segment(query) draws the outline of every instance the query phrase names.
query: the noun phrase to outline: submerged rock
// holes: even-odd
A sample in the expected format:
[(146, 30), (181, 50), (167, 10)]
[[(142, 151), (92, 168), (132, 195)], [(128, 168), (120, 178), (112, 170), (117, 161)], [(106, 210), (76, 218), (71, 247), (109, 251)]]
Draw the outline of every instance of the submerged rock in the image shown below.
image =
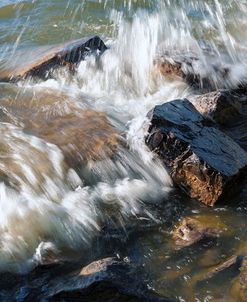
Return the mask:
[(149, 134), (146, 139), (147, 146), (161, 157), (170, 170), (170, 174), (176, 184), (187, 192), (191, 197), (199, 200), (207, 205), (212, 206), (225, 194), (230, 192), (233, 187), (241, 177), (247, 171), (247, 153), (235, 142), (228, 136), (218, 129), (216, 129), (210, 121), (203, 117), (187, 99), (182, 100), (175, 100), (155, 107), (149, 114), (151, 121), (151, 125), (149, 129)]
[(30, 132), (44, 139), (44, 140), (56, 145), (61, 149), (69, 166), (74, 167), (74, 168), (90, 160), (101, 160), (113, 156), (117, 149), (119, 136), (116, 129), (111, 125), (104, 113), (102, 113), (89, 109), (80, 109), (78, 108), (76, 112), (73, 112), (59, 116), (54, 117), (48, 121), (42, 120), (33, 121), (26, 129), (30, 129)]
[(220, 221), (217, 217), (206, 215), (195, 215), (193, 216), (184, 218), (175, 228), (172, 235), (174, 242), (176, 248), (181, 248), (189, 246), (205, 238), (210, 238), (219, 236), (222, 233), (227, 231), (226, 225)]
[(240, 257), (234, 255), (213, 268), (205, 275), (205, 279), (207, 279), (207, 280), (213, 277), (219, 273), (236, 265), (241, 261)]
[[(41, 78), (45, 79), (51, 76), (52, 71), (60, 66), (68, 66), (71, 68), (84, 59), (88, 55), (92, 53), (100, 54), (104, 52), (107, 48), (102, 40), (97, 36), (93, 36), (95, 37), (81, 39), (73, 41), (68, 42), (60, 45), (54, 46), (40, 53), (38, 53), (33, 57), (31, 61), (27, 62), (26, 63), (10, 69), (6, 69), (3, 73), (0, 74), (0, 79), (3, 81), (16, 81), (22, 79), (24, 79), (29, 76)], [(30, 54), (28, 57), (31, 58)]]
[[(79, 102), (65, 95), (61, 94), (56, 95), (55, 91), (38, 91), (31, 93), (26, 92), (23, 96), (21, 93), (17, 99), (10, 100), (0, 98), (1, 102), (1, 107), (13, 124), (25, 130), (24, 132), (30, 134), (27, 137), (37, 136), (47, 142), (58, 146), (62, 152), (68, 166), (75, 168), (80, 167), (91, 160), (94, 161), (101, 160), (112, 157), (116, 152), (119, 145), (120, 135), (117, 130), (110, 122), (105, 114), (89, 108), (82, 108)], [(0, 117), (0, 122), (5, 122), (5, 117)]]
[(246, 302), (247, 300), (247, 256), (245, 256), (242, 262), (242, 266), (241, 266), (239, 275), (237, 276), (233, 282), (232, 289), (231, 287), (231, 292), (232, 296), (236, 299), (236, 301), (242, 302)]

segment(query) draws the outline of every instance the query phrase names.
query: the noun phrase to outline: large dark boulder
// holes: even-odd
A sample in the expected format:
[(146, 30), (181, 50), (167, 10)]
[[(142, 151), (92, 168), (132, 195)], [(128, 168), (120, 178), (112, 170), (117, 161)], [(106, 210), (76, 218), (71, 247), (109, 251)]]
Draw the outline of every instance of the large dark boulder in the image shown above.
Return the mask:
[(9, 65), (12, 62), (8, 62), (8, 68), (0, 74), (0, 81), (15, 81), (26, 78), (29, 76), (36, 77), (44, 79), (49, 78), (54, 70), (61, 66), (69, 66), (72, 70), (76, 64), (85, 59), (87, 55), (94, 53), (97, 55), (102, 54), (107, 48), (103, 41), (97, 36), (95, 36), (90, 38), (86, 38), (68, 42), (64, 44), (53, 46), (43, 51), (32, 54), (25, 54), (25, 57), (29, 57), (29, 61), (24, 60), (20, 65), (14, 66)]
[(202, 116), (188, 100), (175, 100), (155, 107), (149, 114), (151, 120), (151, 124), (146, 142), (150, 149), (156, 152), (163, 160), (165, 164), (169, 168), (171, 176), (177, 185), (184, 189), (191, 197), (199, 200), (208, 205), (213, 206), (223, 195), (231, 190), (236, 183), (247, 170), (247, 154), (235, 141), (218, 129), (214, 127), (214, 124)]

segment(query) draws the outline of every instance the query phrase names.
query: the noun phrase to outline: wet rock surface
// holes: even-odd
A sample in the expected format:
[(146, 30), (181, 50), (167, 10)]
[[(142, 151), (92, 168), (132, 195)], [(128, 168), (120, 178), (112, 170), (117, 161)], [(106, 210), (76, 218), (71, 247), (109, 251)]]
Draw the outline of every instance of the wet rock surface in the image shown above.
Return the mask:
[(69, 66), (70, 69), (72, 69), (82, 60), (84, 60), (87, 55), (94, 53), (98, 55), (104, 52), (107, 48), (102, 40), (97, 36), (93, 36), (95, 37), (81, 39), (73, 41), (71, 41), (61, 45), (54, 46), (33, 56), (27, 56), (33, 59), (32, 60), (21, 65), (10, 69), (11, 70), (7, 69), (0, 74), (0, 81), (15, 81), (27, 78), (28, 76), (41, 78), (44, 79), (49, 78), (54, 70), (55, 69), (61, 66)]
[[(107, 302), (116, 301), (123, 302), (127, 301), (140, 302), (171, 302), (171, 300), (158, 296), (153, 292), (147, 289), (142, 277), (138, 276), (136, 270), (128, 261), (120, 260), (116, 258), (106, 258), (94, 262), (85, 267), (80, 271), (69, 272), (67, 267), (63, 265), (59, 265), (51, 267), (47, 267), (39, 268), (35, 271), (21, 278), (17, 275), (7, 274), (0, 275), (0, 284), (5, 284), (7, 279), (10, 285), (5, 287), (5, 291), (0, 291), (1, 297), (1, 301), (63, 301), (86, 301), (91, 302), (96, 301)], [(70, 264), (70, 271), (73, 267)]]
[(177, 185), (184, 189), (191, 197), (199, 200), (208, 205), (212, 206), (227, 192), (233, 187), (246, 171), (247, 165), (247, 153), (232, 139), (214, 126), (210, 121), (202, 116), (188, 100), (175, 100), (156, 107), (148, 114), (151, 121), (151, 125), (149, 129), (149, 134), (145, 140), (150, 149), (156, 152), (163, 160), (165, 164), (170, 170), (170, 174)]

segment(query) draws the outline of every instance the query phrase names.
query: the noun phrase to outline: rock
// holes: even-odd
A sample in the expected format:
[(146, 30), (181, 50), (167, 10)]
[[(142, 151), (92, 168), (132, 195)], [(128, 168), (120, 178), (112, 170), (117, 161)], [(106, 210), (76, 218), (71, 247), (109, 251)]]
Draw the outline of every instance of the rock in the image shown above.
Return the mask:
[(206, 94), (200, 95), (190, 100), (195, 107), (203, 116), (212, 120), (219, 124), (223, 125), (228, 124), (234, 120), (243, 110), (243, 102), (240, 101), (241, 95), (239, 95), (237, 89), (236, 91), (232, 90), (216, 90), (218, 91), (211, 92)]
[(107, 48), (102, 40), (97, 36), (93, 36), (95, 37), (81, 39), (73, 41), (68, 42), (60, 45), (54, 46), (41, 52), (37, 52), (36, 54), (29, 54), (28, 57), (33, 59), (31, 61), (23, 63), (17, 67), (5, 70), (4, 72), (0, 74), (0, 81), (16, 81), (22, 79), (24, 79), (29, 76), (41, 78), (45, 79), (51, 76), (52, 71), (58, 67), (67, 65), (71, 68), (84, 59), (88, 55), (92, 53), (102, 54)]
[[(140, 272), (128, 261), (122, 260), (115, 258), (106, 258), (93, 262), (79, 271), (75, 271), (71, 272), (71, 264), (51, 266), (43, 266), (35, 271), (31, 272), (27, 275), (22, 277), (8, 276), (12, 283), (9, 287), (5, 286), (6, 281), (0, 277), (0, 285), (4, 285), (7, 290), (5, 294), (6, 298), (0, 301), (23, 301), (27, 302), (36, 301), (61, 301), (106, 302), (172, 302), (169, 299), (160, 297), (147, 287), (141, 272)], [(21, 300), (19, 298), (25, 296), (25, 299)]]
[(176, 248), (181, 248), (189, 246), (203, 239), (208, 237), (210, 238), (219, 236), (222, 233), (227, 231), (226, 225), (220, 221), (217, 217), (206, 215), (193, 215), (195, 216), (185, 218), (176, 226), (174, 231), (173, 231), (172, 235), (174, 242)]
[(33, 257), (33, 261), (40, 265), (49, 265), (63, 261), (62, 260), (61, 253), (54, 243), (50, 242), (46, 242), (42, 241), (38, 246)]
[(162, 75), (170, 77), (178, 77), (182, 79), (195, 89), (199, 89), (205, 91), (210, 91), (215, 90), (220, 87), (222, 88), (225, 87), (228, 80), (230, 71), (228, 67), (223, 65), (216, 56), (212, 56), (206, 53), (205, 53), (200, 57), (196, 54), (191, 52), (183, 53), (177, 53), (175, 52), (171, 53), (168, 51), (164, 51), (164, 53), (157, 57), (154, 63), (155, 67), (159, 70)]
[(191, 101), (197, 110), (205, 117), (210, 119), (216, 123), (222, 131), (231, 137), (243, 148), (247, 151), (247, 93), (246, 89), (236, 89), (234, 90), (220, 90), (206, 94), (195, 97)]
[(78, 277), (75, 277), (71, 283), (68, 279), (64, 286), (64, 287), (54, 292), (47, 297), (47, 301), (96, 301), (113, 302), (117, 301), (122, 302), (128, 301), (139, 302), (168, 302), (169, 300), (165, 298), (162, 298), (150, 291), (135, 274), (129, 262), (127, 262), (114, 258), (106, 258), (92, 263), (88, 266), (82, 269)]
[(148, 147), (159, 155), (169, 169), (171, 176), (176, 184), (187, 192), (190, 197), (197, 199), (209, 206), (213, 206), (224, 194), (229, 193), (238, 180), (246, 173), (247, 167), (247, 153), (235, 142), (221, 131), (213, 127), (212, 123), (203, 117), (187, 99), (182, 100), (175, 100), (155, 107), (148, 115), (151, 121), (151, 123), (146, 140)]

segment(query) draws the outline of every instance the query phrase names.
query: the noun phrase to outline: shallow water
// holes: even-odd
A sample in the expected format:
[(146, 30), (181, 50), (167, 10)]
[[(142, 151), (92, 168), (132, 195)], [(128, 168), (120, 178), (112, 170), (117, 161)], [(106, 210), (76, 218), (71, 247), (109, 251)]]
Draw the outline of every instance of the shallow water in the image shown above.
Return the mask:
[[(148, 125), (147, 114), (154, 106), (176, 98), (190, 97), (197, 93), (180, 80), (161, 77), (154, 69), (153, 62), (157, 55), (165, 51), (193, 53), (200, 57), (199, 72), (203, 74), (210, 73), (219, 88), (222, 84), (209, 67), (206, 60), (211, 56), (229, 68), (230, 74), (226, 87), (234, 87), (247, 78), (247, 1), (144, 1), (79, 1), (75, 0), (65, 1), (15, 1), (3, 0), (0, 5), (0, 74), (11, 66), (22, 64), (47, 46), (99, 33), (109, 48), (102, 56), (99, 64), (92, 55), (81, 63), (72, 78), (65, 68), (55, 78), (45, 81), (28, 80), (17, 84), (0, 83), (0, 131), (2, 140), (0, 146), (0, 176), (2, 181), (0, 185), (0, 269), (21, 272), (26, 272), (42, 261), (40, 254), (41, 242), (50, 242), (61, 258), (83, 257), (89, 252), (96, 237), (110, 225), (107, 240), (100, 243), (99, 251), (91, 253), (91, 258), (101, 255), (121, 254), (144, 266), (150, 276), (149, 285), (161, 294), (183, 301), (210, 301), (216, 298), (226, 298), (230, 296), (229, 288), (233, 277), (233, 271), (205, 282), (196, 282), (198, 275), (203, 274), (207, 265), (212, 266), (232, 255), (245, 240), (246, 212), (244, 201), (239, 197), (232, 202), (239, 206), (225, 206), (209, 209), (177, 193), (163, 165), (145, 148), (144, 137)], [(204, 213), (221, 218), (232, 231), (231, 235), (218, 238), (214, 241), (177, 251), (172, 247), (170, 235), (171, 227), (182, 216), (194, 213)], [(97, 151), (92, 155), (90, 141), (97, 145), (105, 130), (109, 136), (114, 132), (120, 141), (117, 154), (112, 157), (94, 158)], [(66, 151), (57, 143), (63, 130), (52, 123), (53, 119), (66, 121), (73, 127), (85, 129), (82, 146), (77, 144), (76, 133), (70, 130), (67, 140), (73, 148)], [(112, 225), (119, 230), (117, 244), (111, 235)], [(89, 143), (89, 151), (80, 153), (81, 147), (84, 151)], [(101, 115), (91, 114), (92, 110), (103, 113)], [(97, 133), (98, 126), (102, 133)]]

